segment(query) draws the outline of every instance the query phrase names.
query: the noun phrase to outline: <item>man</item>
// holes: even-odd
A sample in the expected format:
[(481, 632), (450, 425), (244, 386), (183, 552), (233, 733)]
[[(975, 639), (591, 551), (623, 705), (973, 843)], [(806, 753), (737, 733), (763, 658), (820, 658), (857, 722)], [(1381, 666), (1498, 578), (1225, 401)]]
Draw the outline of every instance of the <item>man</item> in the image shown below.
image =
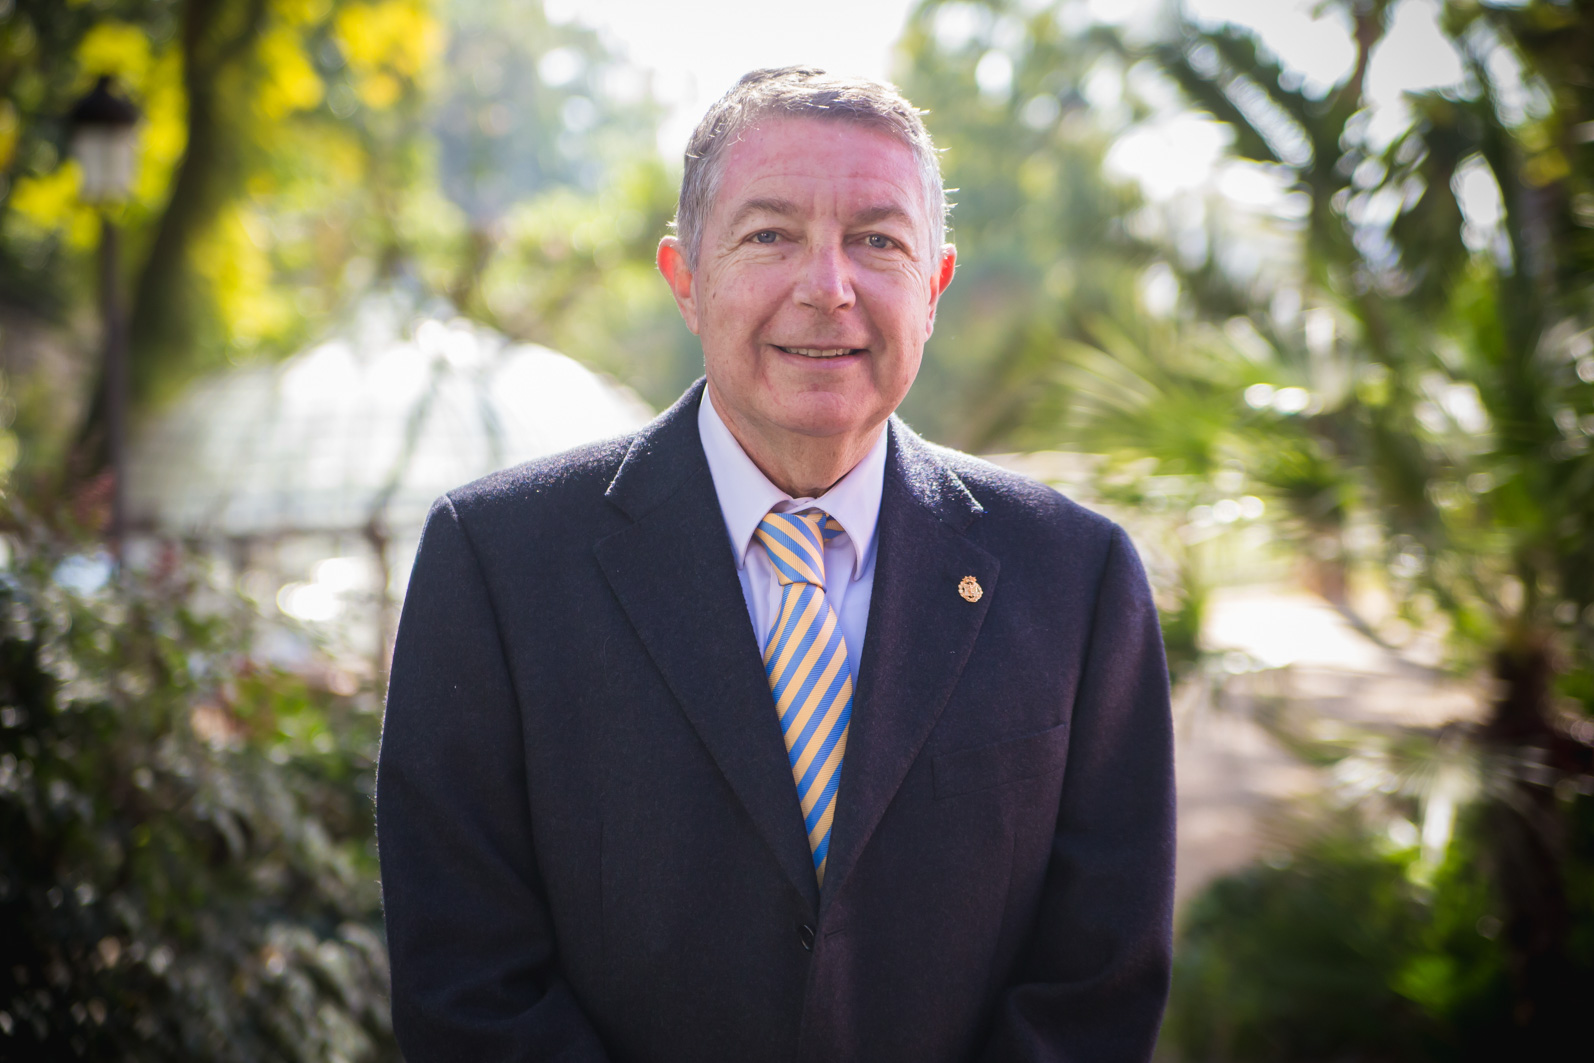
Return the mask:
[(397, 1035), (410, 1060), (783, 1061), (1144, 1060), (1149, 1056), (1167, 989), (1173, 841), (1167, 682), (1153, 602), (1123, 531), (1030, 481), (924, 442), (890, 415), (910, 387), (953, 265), (936, 156), (915, 110), (886, 86), (794, 68), (750, 73), (706, 115), (689, 146), (675, 236), (661, 242), (657, 263), (705, 353), (706, 379), (638, 434), (505, 471), (443, 497), (431, 513), (412, 576), (396, 646), (379, 772), (378, 813)]

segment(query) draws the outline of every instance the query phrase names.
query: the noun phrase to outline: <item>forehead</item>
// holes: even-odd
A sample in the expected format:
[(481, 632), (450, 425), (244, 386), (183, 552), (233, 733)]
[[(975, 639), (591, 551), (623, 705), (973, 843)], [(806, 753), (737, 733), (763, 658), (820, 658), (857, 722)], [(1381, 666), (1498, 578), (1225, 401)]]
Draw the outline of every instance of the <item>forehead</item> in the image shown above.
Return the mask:
[(913, 215), (923, 215), (926, 210), (917, 160), (911, 148), (887, 132), (852, 120), (799, 117), (770, 117), (744, 132), (728, 150), (714, 209), (717, 214), (732, 212), (749, 199), (777, 195), (808, 208), (865, 209), (892, 204)]

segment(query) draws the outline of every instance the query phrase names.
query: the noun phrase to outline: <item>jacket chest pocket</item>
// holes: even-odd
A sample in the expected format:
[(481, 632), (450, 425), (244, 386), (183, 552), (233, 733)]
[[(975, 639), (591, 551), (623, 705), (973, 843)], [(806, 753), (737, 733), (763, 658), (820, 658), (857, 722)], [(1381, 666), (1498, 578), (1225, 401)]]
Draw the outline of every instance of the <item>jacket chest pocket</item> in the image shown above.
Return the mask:
[(1064, 723), (1047, 730), (1004, 740), (993, 744), (939, 755), (932, 762), (934, 793), (938, 800), (1061, 771), (1064, 767), (1068, 740), (1068, 724)]

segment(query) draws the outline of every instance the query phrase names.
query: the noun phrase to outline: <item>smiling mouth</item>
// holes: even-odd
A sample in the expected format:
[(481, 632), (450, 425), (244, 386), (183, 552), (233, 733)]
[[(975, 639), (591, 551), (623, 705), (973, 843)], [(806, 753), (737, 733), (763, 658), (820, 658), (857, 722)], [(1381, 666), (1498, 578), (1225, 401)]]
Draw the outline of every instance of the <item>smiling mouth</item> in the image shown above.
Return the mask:
[(825, 359), (863, 353), (864, 348), (826, 348), (792, 347), (775, 345), (781, 351), (791, 354), (813, 359)]

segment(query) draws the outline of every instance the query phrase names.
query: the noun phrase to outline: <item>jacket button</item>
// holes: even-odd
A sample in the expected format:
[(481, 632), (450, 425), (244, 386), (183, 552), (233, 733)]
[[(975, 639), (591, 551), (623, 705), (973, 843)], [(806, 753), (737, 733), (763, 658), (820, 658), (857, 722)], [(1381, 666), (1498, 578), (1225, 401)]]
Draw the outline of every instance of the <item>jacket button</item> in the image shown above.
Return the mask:
[(815, 938), (815, 932), (813, 926), (806, 924), (799, 926), (798, 935), (803, 948), (807, 951), (812, 951)]

